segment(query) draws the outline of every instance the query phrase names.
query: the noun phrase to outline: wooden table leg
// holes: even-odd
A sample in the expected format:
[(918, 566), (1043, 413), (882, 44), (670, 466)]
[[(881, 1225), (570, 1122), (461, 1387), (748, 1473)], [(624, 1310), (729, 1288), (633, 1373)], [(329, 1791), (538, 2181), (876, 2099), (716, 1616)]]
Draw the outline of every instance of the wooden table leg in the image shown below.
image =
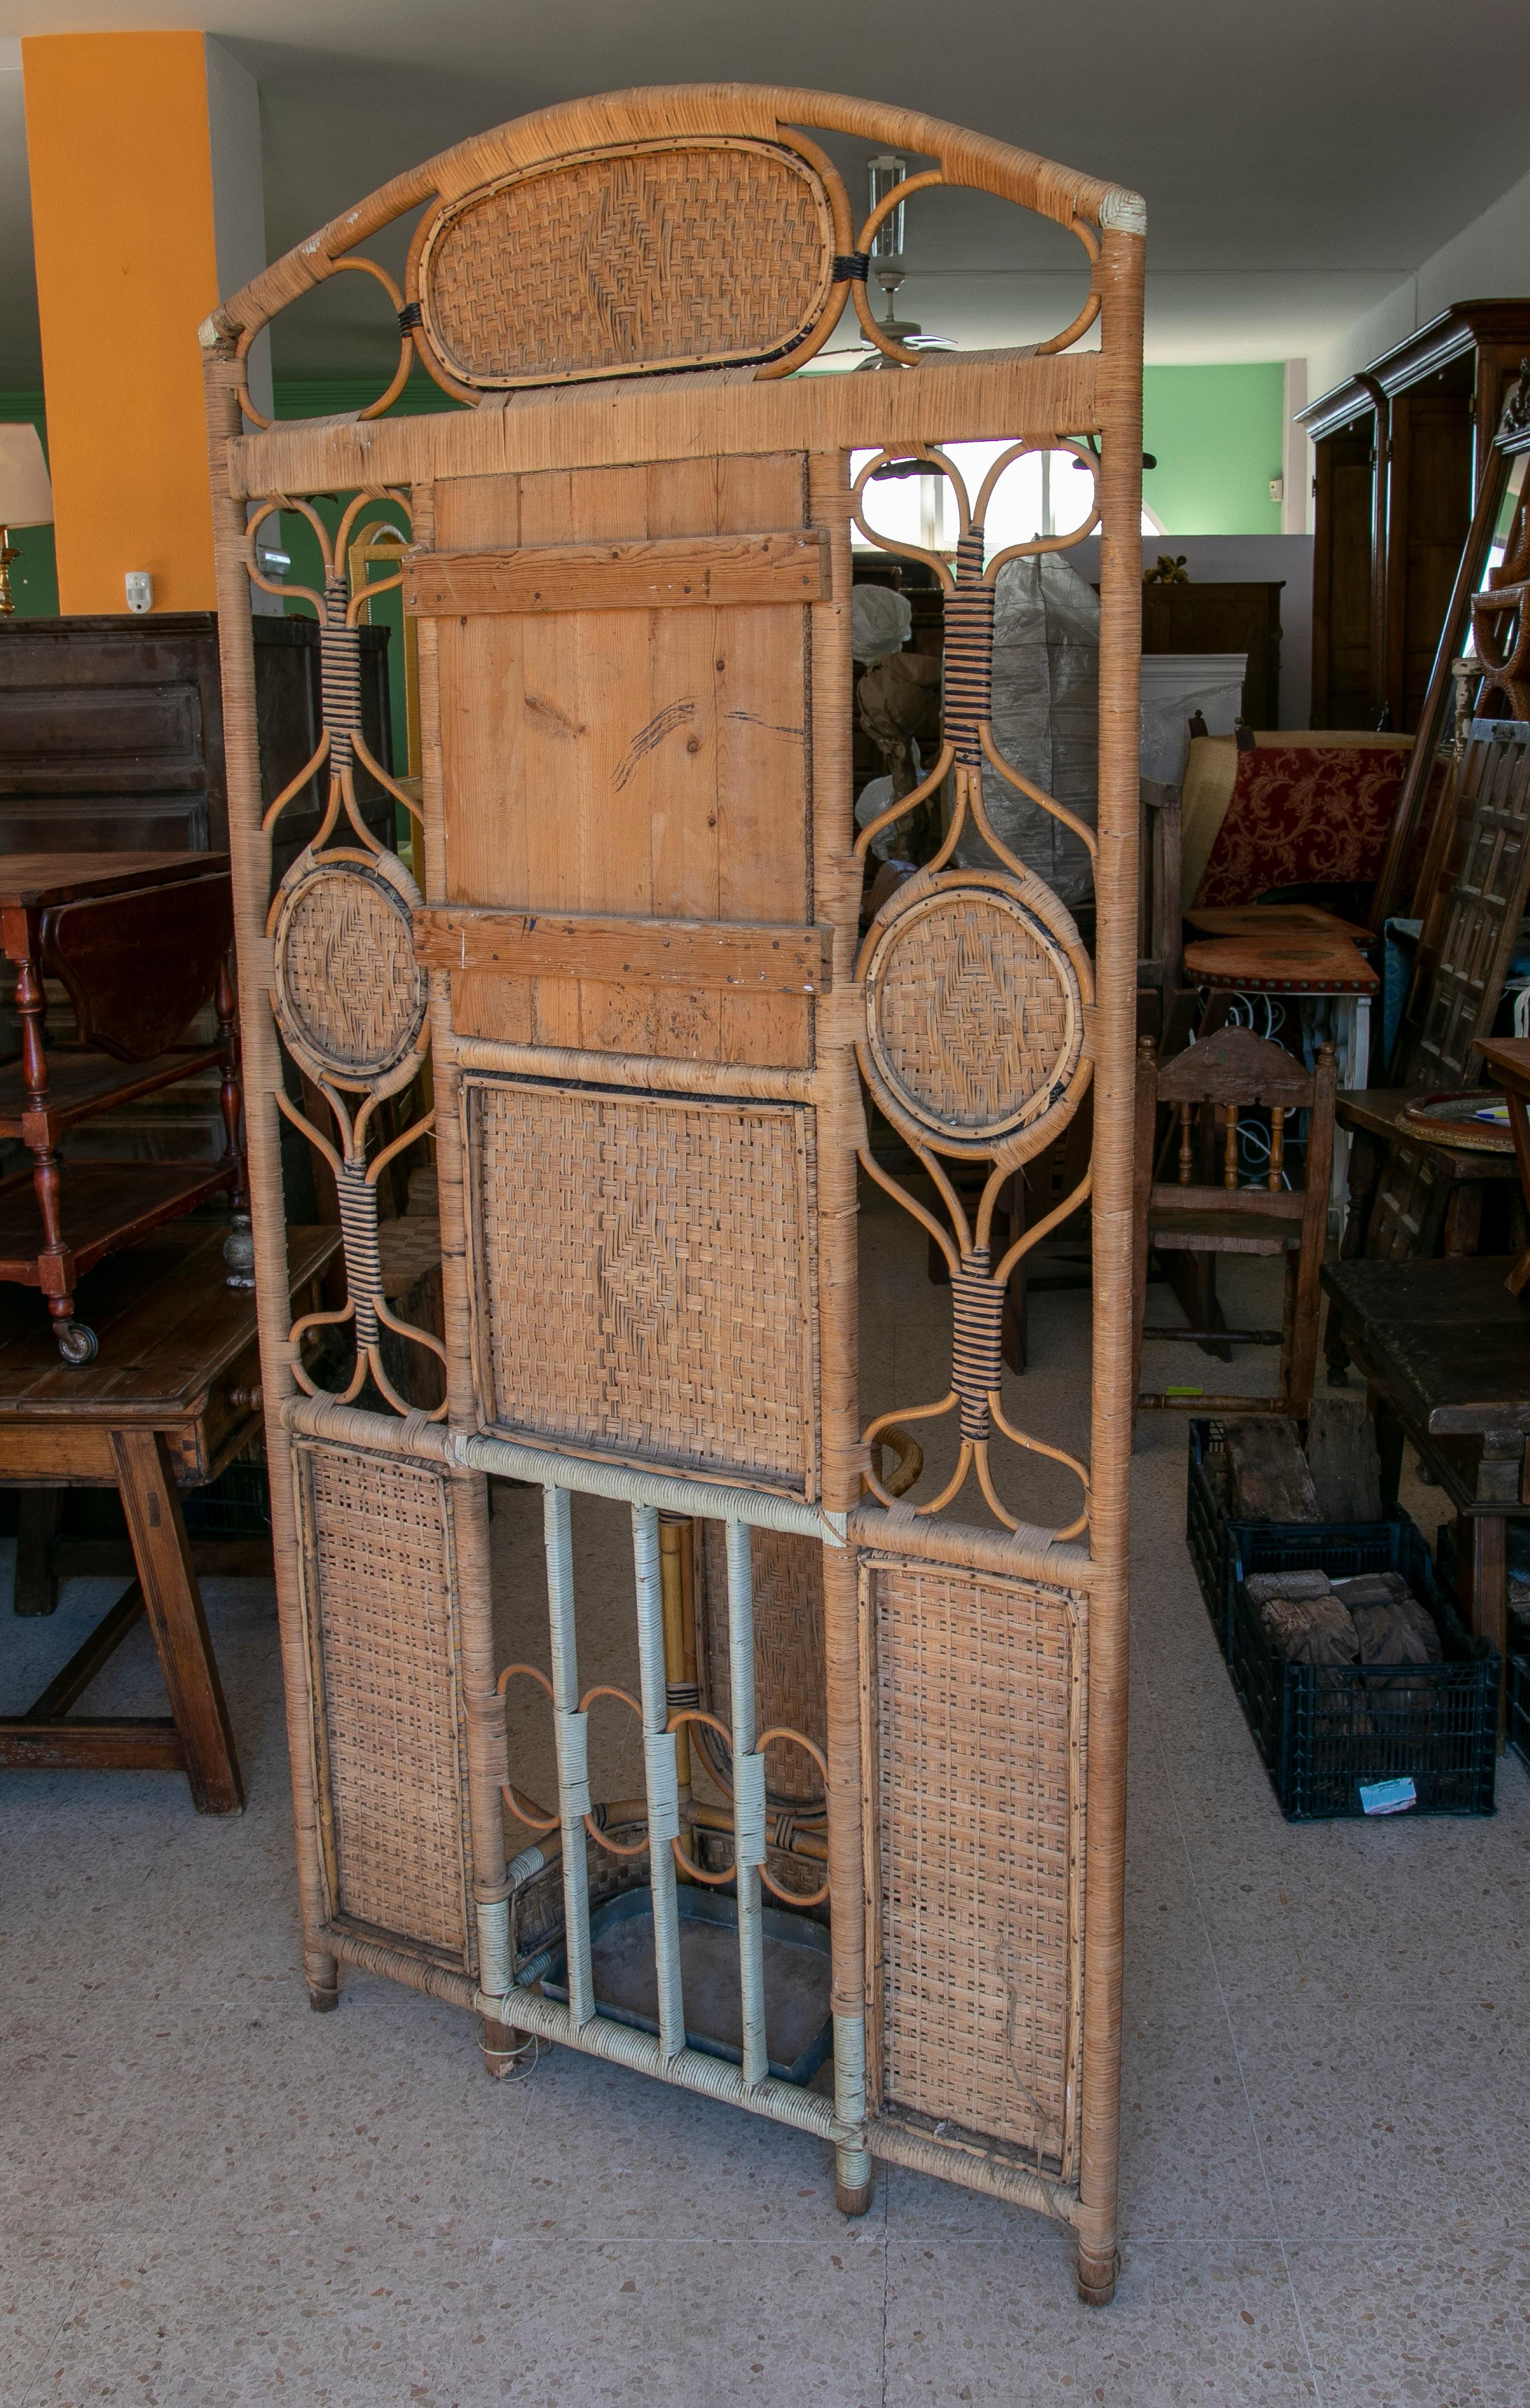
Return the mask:
[(58, 1583), (51, 1558), (63, 1492), (55, 1487), (21, 1490), (18, 1499), (18, 1533), (13, 1603), (16, 1615), (36, 1616), (51, 1614), (58, 1605)]
[(161, 1661), (173, 1717), (185, 1749), (187, 1778), (199, 1813), (236, 1813), (243, 1809), (244, 1797), (228, 1714), (212, 1650), (165, 1440), (158, 1431), (125, 1429), (110, 1433), (120, 1489), (151, 1627)]
[[(1526, 1200), (1530, 1204), (1530, 1122), (1527, 1118), (1525, 1099), (1506, 1082), (1504, 1091), (1508, 1118), (1512, 1137), (1521, 1186)], [(1526, 1252), (1514, 1266), (1505, 1283), (1511, 1295), (1520, 1296), (1530, 1280), (1530, 1252)]]
[(1375, 1424), (1380, 1467), (1380, 1490), (1384, 1510), (1389, 1512), (1397, 1506), (1406, 1432), (1403, 1422), (1383, 1392), (1371, 1386), (1367, 1400)]

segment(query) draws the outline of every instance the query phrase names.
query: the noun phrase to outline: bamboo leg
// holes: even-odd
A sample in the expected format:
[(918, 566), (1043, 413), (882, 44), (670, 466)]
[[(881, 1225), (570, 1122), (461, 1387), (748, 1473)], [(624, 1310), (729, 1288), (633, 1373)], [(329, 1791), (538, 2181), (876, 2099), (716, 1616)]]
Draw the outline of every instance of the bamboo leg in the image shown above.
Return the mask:
[(1094, 1084), (1094, 1356), (1091, 1551), (1101, 1571), (1090, 1599), (1084, 1977), (1078, 2290), (1086, 2304), (1108, 2304), (1116, 2282), (1126, 1782), (1128, 1511), (1133, 1414), (1132, 1232), (1139, 760), (1141, 310), (1143, 259), (1137, 203), (1122, 194), (1117, 207), (1124, 222), (1103, 225), (1100, 265), (1104, 324), (1099, 398), (1102, 427), (1101, 681), (1098, 858), (1098, 1054)]
[(310, 1670), (298, 1583), (298, 1532), (291, 1444), (279, 1420), (280, 1406), (294, 1391), (288, 1347), (290, 1292), (280, 1159), (280, 1120), (274, 1094), (281, 1080), (280, 1059), (261, 962), (270, 895), (271, 844), (263, 830), (249, 580), (244, 565), (246, 507), (230, 493), (226, 445), (244, 432), (237, 396), (242, 371), (227, 337), (205, 354), (219, 610), (222, 696), (226, 752), (237, 968), (240, 987), (244, 1111), (279, 1612), (307, 1975), (310, 2003), (319, 2012), (337, 2003), (338, 1962), (323, 1942), (330, 1903), (319, 1824)]

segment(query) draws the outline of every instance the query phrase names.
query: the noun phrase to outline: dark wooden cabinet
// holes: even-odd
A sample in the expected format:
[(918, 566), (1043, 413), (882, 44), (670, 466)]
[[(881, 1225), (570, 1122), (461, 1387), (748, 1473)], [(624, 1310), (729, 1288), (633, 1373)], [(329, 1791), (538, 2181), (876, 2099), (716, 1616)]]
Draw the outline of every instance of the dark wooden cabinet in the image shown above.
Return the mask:
[(1247, 663), (1240, 714), (1248, 726), (1271, 730), (1279, 725), (1280, 641), (1280, 599), (1284, 580), (1276, 581), (1160, 583), (1143, 585), (1143, 652), (1151, 654), (1247, 654)]
[[(0, 854), (227, 851), (228, 824), (216, 613), (198, 612), (0, 620)], [(318, 628), (311, 617), (254, 616), (258, 742), (264, 793), (273, 798), (314, 756), (322, 731)], [(68, 1160), (216, 1161), (224, 1146), (216, 1071), (145, 1097), (71, 1131), (64, 1147)], [(392, 769), (386, 627), (362, 627), (363, 734), (379, 763)], [(319, 773), (308, 795), (284, 811), (273, 853), (273, 885), (318, 830), (327, 773)], [(394, 804), (358, 766), (356, 788), (367, 824), (384, 845), (395, 845)], [(306, 1148), (283, 1125), (298, 1194), (310, 1219), (315, 1206)], [(21, 1037), (7, 996), (0, 996), (0, 1058), (17, 1054)], [(67, 998), (50, 979), (49, 1010), (68, 1019)], [(210, 1043), (213, 1024), (206, 1013), (190, 1034)]]
[[(216, 614), (200, 612), (0, 621), (0, 852), (227, 850), (228, 831)], [(321, 728), (318, 628), (311, 618), (257, 615), (253, 620), (261, 770), (267, 796), (278, 793), (317, 749)], [(363, 627), (363, 733), (377, 760), (392, 768), (385, 627)], [(305, 808), (283, 814), (277, 877), (318, 828), (319, 780)], [(356, 787), (377, 832), (393, 844), (393, 806), (359, 769)]]
[(1530, 349), (1530, 299), (1460, 303), (1300, 413), (1316, 445), (1311, 724), (1316, 727), (1372, 727), (1385, 720), (1401, 732), (1416, 730), (1471, 514), (1476, 484), (1501, 411), (1507, 384)]

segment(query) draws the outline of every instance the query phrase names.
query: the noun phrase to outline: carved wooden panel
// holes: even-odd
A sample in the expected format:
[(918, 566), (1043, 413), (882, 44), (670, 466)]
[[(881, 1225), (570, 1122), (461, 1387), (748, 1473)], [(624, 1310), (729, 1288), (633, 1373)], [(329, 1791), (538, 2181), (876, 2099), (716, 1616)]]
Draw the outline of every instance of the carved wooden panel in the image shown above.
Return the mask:
[(1480, 1082), (1483, 1069), (1472, 1039), (1491, 1033), (1509, 960), (1530, 891), (1530, 723), (1476, 720), (1469, 723), (1467, 748), (1461, 773), (1462, 795), (1476, 796), (1463, 866), (1450, 905), (1419, 1043), (1408, 1077), (1408, 1085), (1441, 1089)]

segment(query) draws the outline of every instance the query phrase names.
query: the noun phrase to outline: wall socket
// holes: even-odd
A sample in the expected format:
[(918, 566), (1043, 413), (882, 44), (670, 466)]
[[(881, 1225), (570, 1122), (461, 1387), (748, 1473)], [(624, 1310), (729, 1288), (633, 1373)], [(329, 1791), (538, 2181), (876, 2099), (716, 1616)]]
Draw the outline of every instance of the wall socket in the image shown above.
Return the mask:
[(153, 598), (152, 576), (147, 571), (135, 571), (125, 573), (124, 583), (127, 608), (133, 613), (147, 613), (151, 609)]
[(1273, 477), (1269, 481), (1269, 493), (1271, 500), (1279, 503), (1284, 501), (1285, 482), (1283, 475)]

